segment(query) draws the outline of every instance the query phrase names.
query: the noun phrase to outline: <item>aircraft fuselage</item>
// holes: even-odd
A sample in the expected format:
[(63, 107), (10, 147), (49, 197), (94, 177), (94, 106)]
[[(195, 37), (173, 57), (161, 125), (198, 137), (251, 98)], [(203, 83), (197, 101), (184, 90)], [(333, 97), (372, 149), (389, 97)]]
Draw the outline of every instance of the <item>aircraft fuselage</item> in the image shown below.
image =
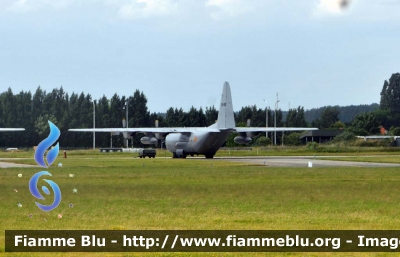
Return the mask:
[(218, 150), (225, 142), (229, 135), (229, 132), (213, 132), (200, 131), (193, 133), (172, 133), (167, 136), (165, 141), (166, 143), (166, 147), (170, 152), (174, 153), (174, 157), (180, 156), (185, 157), (188, 155), (204, 155), (209, 158), (212, 158)]

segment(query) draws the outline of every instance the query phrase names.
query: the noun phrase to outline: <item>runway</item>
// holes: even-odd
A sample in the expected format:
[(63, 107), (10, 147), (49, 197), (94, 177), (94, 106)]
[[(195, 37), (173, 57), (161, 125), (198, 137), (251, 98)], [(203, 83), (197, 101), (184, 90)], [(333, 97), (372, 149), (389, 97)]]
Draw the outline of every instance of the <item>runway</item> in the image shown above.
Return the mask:
[[(363, 162), (342, 161), (324, 160), (319, 158), (327, 158), (350, 157), (348, 156), (323, 156), (319, 157), (305, 156), (265, 156), (263, 157), (216, 157), (213, 159), (206, 159), (202, 157), (192, 157), (187, 158), (189, 162), (191, 159), (213, 161), (217, 161), (221, 160), (226, 161), (247, 163), (255, 165), (260, 165), (272, 167), (309, 167), (309, 163), (311, 162), (312, 167), (400, 167), (400, 164), (385, 163)], [(12, 161), (13, 158), (0, 158), (0, 168), (12, 168), (21, 167), (26, 168), (33, 167), (37, 167), (37, 165), (20, 164), (9, 162), (7, 161)], [(160, 157), (157, 159), (164, 159), (164, 157)], [(380, 158), (378, 156), (370, 158)], [(25, 158), (19, 158), (22, 159), (27, 159)]]
[[(319, 157), (302, 156), (267, 156), (263, 157), (218, 157), (213, 159), (220, 160), (225, 160), (233, 162), (238, 162), (249, 163), (257, 165), (262, 165), (274, 167), (308, 167), (310, 162), (311, 162), (312, 167), (400, 167), (400, 164), (383, 163), (365, 162), (340, 161), (326, 160), (319, 159)], [(324, 156), (324, 158), (336, 158), (341, 156)]]

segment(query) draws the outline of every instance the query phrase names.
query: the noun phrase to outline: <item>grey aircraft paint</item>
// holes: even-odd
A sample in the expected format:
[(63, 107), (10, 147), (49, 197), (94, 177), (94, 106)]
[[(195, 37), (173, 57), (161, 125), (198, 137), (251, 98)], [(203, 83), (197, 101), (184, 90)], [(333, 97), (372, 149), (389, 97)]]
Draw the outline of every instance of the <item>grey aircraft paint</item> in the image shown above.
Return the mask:
[(182, 157), (184, 158), (188, 155), (204, 155), (208, 158), (212, 158), (221, 146), (224, 144), (230, 133), (236, 127), (235, 125), (231, 92), (229, 83), (225, 82), (223, 88), (217, 122), (207, 128), (216, 128), (220, 130), (220, 132), (213, 132), (201, 131), (190, 133), (174, 133), (167, 135), (165, 140), (167, 149), (174, 154), (174, 157)]
[(69, 129), (69, 131), (80, 132), (109, 132), (114, 133), (119, 132), (128, 137), (137, 133), (142, 133), (146, 135), (140, 139), (143, 144), (154, 144), (159, 138), (165, 138), (166, 148), (173, 153), (174, 158), (180, 157), (184, 158), (188, 155), (205, 155), (206, 158), (212, 158), (218, 150), (226, 141), (231, 132), (236, 132), (240, 135), (234, 139), (239, 143), (247, 143), (251, 141), (249, 134), (253, 132), (292, 131), (315, 130), (317, 128), (290, 128), (284, 127), (279, 128), (257, 127), (236, 127), (235, 123), (234, 116), (231, 92), (229, 83), (225, 82), (223, 87), (217, 122), (209, 127), (193, 127), (179, 128), (175, 127), (167, 128), (108, 128), (86, 129)]

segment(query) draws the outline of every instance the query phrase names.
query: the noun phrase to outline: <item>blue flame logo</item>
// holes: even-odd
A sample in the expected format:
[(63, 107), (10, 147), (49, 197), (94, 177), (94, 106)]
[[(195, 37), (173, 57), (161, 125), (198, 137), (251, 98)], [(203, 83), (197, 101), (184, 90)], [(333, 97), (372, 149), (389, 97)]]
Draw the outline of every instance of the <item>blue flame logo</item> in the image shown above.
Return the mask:
[[(51, 180), (43, 179), (43, 180), (49, 184), (52, 189), (54, 193), (54, 200), (52, 204), (50, 205), (43, 205), (37, 202), (35, 202), (36, 204), (41, 210), (46, 211), (50, 211), (54, 209), (60, 204), (61, 200), (61, 192), (57, 184)], [(37, 198), (38, 199), (44, 200), (45, 199), (40, 193), (37, 187), (37, 185), (39, 178), (43, 175), (47, 175), (52, 176), (49, 172), (45, 171), (41, 171), (33, 175), (29, 182), (29, 187), (31, 194)], [(45, 186), (42, 186), (42, 187), (43, 192), (47, 195), (51, 194), (50, 193), (49, 189)]]
[[(45, 162), (44, 158), (46, 150), (50, 147), (56, 142), (60, 135), (60, 130), (52, 122), (48, 121), (50, 128), (50, 132), (49, 136), (40, 143), (36, 149), (35, 153), (34, 158), (37, 164), (45, 168), (49, 167), (53, 163), (57, 157), (59, 152), (59, 143), (47, 152), (46, 158), (47, 164)], [(59, 187), (56, 183), (51, 180), (43, 179), (47, 183), (48, 183), (52, 189), (54, 193), (54, 202), (50, 205), (43, 205), (37, 202), (35, 202), (40, 209), (44, 211), (50, 211), (56, 208), (60, 204), (61, 200), (61, 192)], [(37, 186), (39, 178), (43, 175), (47, 175), (52, 176), (49, 172), (45, 171), (41, 171), (33, 175), (29, 182), (29, 189), (32, 195), (38, 199), (43, 200), (45, 199), (38, 190)], [(42, 186), (42, 191), (47, 195), (51, 194), (49, 190), (46, 186)]]
[(48, 165), (48, 166), (46, 164), (44, 160), (45, 151), (53, 144), (56, 142), (60, 135), (60, 131), (57, 126), (55, 126), (52, 122), (48, 121), (50, 128), (50, 132), (49, 136), (40, 143), (37, 147), (35, 153), (34, 158), (37, 164), (45, 168), (46, 168), (51, 165), (55, 160), (58, 155), (59, 151), (59, 143), (56, 144), (53, 148), (49, 150), (46, 157)]

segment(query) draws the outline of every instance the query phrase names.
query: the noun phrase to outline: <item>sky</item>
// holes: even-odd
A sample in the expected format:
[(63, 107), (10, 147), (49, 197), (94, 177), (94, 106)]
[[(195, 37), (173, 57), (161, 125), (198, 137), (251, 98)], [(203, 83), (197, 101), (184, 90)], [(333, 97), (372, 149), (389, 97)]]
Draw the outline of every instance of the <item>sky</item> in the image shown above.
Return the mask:
[(400, 0), (262, 0), (24, 0), (1, 0), (0, 5), (0, 92), (6, 91), (10, 87), (15, 94), (21, 91), (30, 91), (34, 93), (39, 86), (48, 92), (61, 86), (67, 92), (90, 94), (96, 100), (104, 95), (110, 98), (115, 94), (129, 96), (137, 89), (144, 93), (148, 100), (148, 107), (151, 112), (165, 112), (170, 107), (182, 108), (187, 111), (193, 106), (197, 109), (219, 104), (223, 84), (226, 80), (231, 86), (234, 110), (238, 111), (241, 107), (255, 105), (264, 109), (267, 105), (273, 109), (276, 103), (276, 94), (279, 94), (279, 108), (286, 110), (300, 106), (308, 109), (331, 105), (351, 105), (379, 103), (383, 83), (394, 73), (400, 72)]

